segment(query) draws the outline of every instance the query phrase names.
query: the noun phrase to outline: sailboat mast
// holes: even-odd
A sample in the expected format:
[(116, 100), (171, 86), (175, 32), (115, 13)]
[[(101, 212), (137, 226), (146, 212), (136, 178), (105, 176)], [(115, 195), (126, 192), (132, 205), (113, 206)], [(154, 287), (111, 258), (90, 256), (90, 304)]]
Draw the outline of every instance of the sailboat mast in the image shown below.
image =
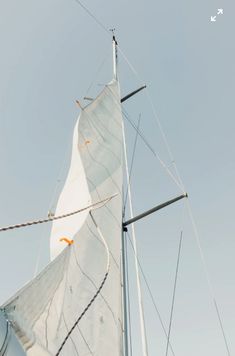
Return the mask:
[[(127, 292), (126, 263), (126, 245), (125, 240), (124, 231), (122, 231), (122, 275), (123, 291), (122, 295), (123, 299), (123, 326), (124, 332), (123, 339), (124, 355), (129, 356), (128, 329), (128, 303)], [(135, 235), (134, 224), (132, 224), (132, 233), (134, 245), (135, 257), (136, 276), (137, 284), (138, 296), (139, 312), (140, 318), (141, 334), (142, 348), (143, 356), (148, 356), (148, 352), (146, 332), (144, 315), (142, 295), (141, 291), (141, 287), (137, 254), (137, 249)], [(126, 170), (128, 189), (129, 202), (130, 208), (131, 218), (133, 218), (132, 199), (131, 201), (130, 184), (128, 166), (127, 157), (125, 136), (124, 125), (122, 122), (122, 127), (124, 150), (124, 155)], [(118, 60), (117, 51), (117, 43), (116, 39), (114, 35), (114, 30), (110, 30), (113, 32), (113, 76), (117, 81), (117, 58)], [(140, 90), (146, 87), (147, 86), (142, 86)], [(134, 94), (139, 91), (138, 89)]]
[[(137, 255), (137, 249), (135, 235), (134, 224), (132, 224), (132, 232), (134, 245), (135, 257), (136, 275), (138, 295), (138, 299), (140, 319), (141, 332), (142, 348), (143, 356), (148, 356), (147, 340), (146, 333), (144, 314), (143, 305), (142, 295), (141, 291), (139, 269)], [(128, 324), (127, 307), (128, 303), (127, 298), (126, 270), (126, 258), (125, 260), (126, 252), (126, 246), (124, 238), (124, 233), (122, 230), (122, 272), (123, 294), (123, 315), (124, 331), (123, 344), (125, 352), (124, 355), (129, 356), (128, 331)], [(128, 187), (128, 192), (130, 208), (131, 218), (133, 218), (133, 213), (131, 196), (130, 189), (130, 184), (128, 168), (126, 147), (124, 125), (122, 122), (123, 141), (124, 147), (124, 156), (126, 168), (127, 181)], [(117, 51), (117, 43), (116, 39), (114, 35), (114, 29), (112, 29), (113, 35), (113, 76), (117, 81), (117, 58), (118, 60)], [(147, 86), (142, 86), (140, 90), (146, 87)], [(138, 92), (139, 90), (135, 91)]]
[(124, 233), (124, 231), (122, 231), (122, 283), (123, 291), (122, 295), (123, 303), (123, 342), (124, 354), (125, 356), (129, 356), (129, 352), (128, 335), (128, 319), (127, 314), (128, 316), (127, 304), (128, 300), (127, 293), (127, 288), (126, 267), (127, 269), (126, 262), (126, 243)]
[[(141, 335), (142, 351), (142, 355), (144, 356), (148, 356), (148, 350), (147, 339), (145, 323), (144, 310), (142, 293), (141, 288), (141, 283), (139, 270), (139, 266), (136, 240), (134, 224), (131, 225), (133, 242), (134, 252), (134, 256), (136, 272), (136, 279), (137, 287), (138, 301), (139, 311), (140, 323)], [(133, 212), (132, 202), (131, 191), (131, 187), (129, 173), (127, 157), (126, 141), (125, 139), (124, 124), (123, 126), (123, 133), (124, 151), (124, 155), (126, 167), (126, 171), (128, 190), (129, 205), (131, 218), (132, 219), (134, 215)]]
[[(129, 356), (128, 330), (128, 312), (127, 308), (128, 302), (127, 292), (127, 288), (126, 267), (127, 269), (126, 262), (126, 246), (124, 232), (122, 228), (122, 239), (121, 243), (122, 259), (121, 258), (122, 264), (122, 297), (123, 319), (123, 346), (124, 354), (125, 356)], [(117, 43), (114, 33), (114, 29), (112, 29), (113, 36), (112, 40), (113, 50), (113, 77), (116, 81), (118, 79), (117, 74), (117, 64), (118, 60)]]

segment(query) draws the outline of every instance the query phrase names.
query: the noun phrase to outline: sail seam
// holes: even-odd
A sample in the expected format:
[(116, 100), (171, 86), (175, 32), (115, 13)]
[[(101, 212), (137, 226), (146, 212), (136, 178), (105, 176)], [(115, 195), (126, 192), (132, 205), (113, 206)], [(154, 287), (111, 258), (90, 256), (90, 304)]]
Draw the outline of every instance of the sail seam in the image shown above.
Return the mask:
[(89, 303), (83, 311), (70, 330), (64, 340), (55, 356), (59, 356), (59, 355), (68, 339), (75, 328), (86, 313), (93, 303), (99, 294), (107, 278), (108, 274), (108, 272), (106, 272), (101, 284), (95, 295), (93, 297)]
[[(105, 126), (103, 122), (100, 120), (98, 115), (94, 113), (95, 119), (107, 133), (117, 141), (120, 143), (121, 143), (121, 140), (110, 131), (107, 126)], [(93, 121), (89, 113), (86, 113), (88, 117), (89, 123), (98, 133), (102, 138), (104, 141), (104, 139), (103, 135), (99, 132), (99, 130), (95, 124), (95, 123), (94, 119)], [(118, 125), (115, 119), (115, 116), (111, 116), (114, 114), (107, 109), (109, 108), (105, 108), (107, 112), (112, 118), (112, 124), (114, 123), (118, 126), (120, 127), (120, 125)]]
[[(110, 178), (113, 183), (115, 187), (118, 191), (121, 194), (120, 190), (117, 184), (113, 178), (112, 179), (112, 175), (108, 168), (102, 163), (95, 159), (91, 152), (90, 151), (88, 147), (87, 146), (87, 151), (92, 161), (104, 169)], [(80, 133), (82, 136), (85, 141), (85, 138), (81, 132)]]
[[(73, 251), (76, 263), (81, 272), (90, 282), (97, 291), (97, 287), (96, 285), (90, 276), (83, 270), (81, 266), (78, 262), (76, 254), (74, 250)], [(101, 292), (100, 295), (107, 307), (110, 311), (112, 315), (113, 319), (115, 323), (116, 325), (117, 323), (117, 322), (113, 311), (111, 307), (106, 299)]]
[[(117, 267), (118, 270), (118, 267), (119, 269), (118, 264), (112, 252), (110, 250), (110, 254), (116, 267)], [(97, 237), (91, 229), (88, 223), (86, 223), (86, 225), (89, 231), (92, 235), (93, 236), (97, 239)]]
[[(65, 327), (68, 333), (69, 328), (66, 322), (64, 312), (62, 312), (62, 317)], [(77, 355), (79, 355), (78, 352), (76, 345), (72, 337), (70, 337), (71, 342), (74, 348)]]
[(77, 330), (78, 328), (79, 333), (81, 336), (83, 340), (87, 347), (87, 348), (89, 351), (91, 355), (95, 355), (94, 354), (89, 345), (82, 332), (80, 327), (77, 325)]
[[(105, 140), (102, 134), (97, 127), (94, 122), (91, 122), (91, 120), (88, 115), (87, 121), (90, 126), (92, 131), (96, 134), (96, 138), (99, 143), (99, 138), (101, 138), (103, 142), (102, 143), (100, 142), (101, 146)], [(104, 130), (107, 132), (110, 137), (116, 139), (116, 142), (117, 140), (119, 144), (120, 143), (119, 139), (114, 135), (103, 125), (102, 124), (98, 118), (97, 116), (97, 122), (99, 122), (103, 129)], [(109, 148), (106, 147), (109, 152), (113, 154), (113, 155), (117, 160), (120, 164), (121, 162), (119, 158), (115, 153), (114, 151)], [(81, 132), (79, 129), (79, 133), (81, 134)], [(97, 131), (97, 135), (96, 133)]]
[(51, 306), (54, 298), (51, 298), (51, 300), (49, 304), (45, 321), (45, 338), (46, 348), (48, 348), (48, 343), (49, 345), (48, 340), (48, 321), (50, 313)]
[[(105, 206), (105, 207), (113, 218), (118, 228), (122, 227), (121, 226), (121, 225), (118, 220), (116, 216), (111, 212), (110, 208), (106, 205)], [(98, 198), (101, 199), (100, 194), (94, 183), (91, 179), (87, 177), (87, 179), (88, 183), (92, 185), (97, 194)]]
[(110, 252), (107, 244), (100, 229), (99, 228), (90, 210), (90, 215), (93, 222), (102, 241), (106, 251), (107, 255), (107, 261), (106, 272), (102, 281), (97, 291), (92, 298), (83, 311), (73, 325), (67, 334), (62, 343), (55, 356), (59, 356), (64, 346), (75, 328), (94, 302), (101, 291), (105, 283), (109, 273), (110, 267)]

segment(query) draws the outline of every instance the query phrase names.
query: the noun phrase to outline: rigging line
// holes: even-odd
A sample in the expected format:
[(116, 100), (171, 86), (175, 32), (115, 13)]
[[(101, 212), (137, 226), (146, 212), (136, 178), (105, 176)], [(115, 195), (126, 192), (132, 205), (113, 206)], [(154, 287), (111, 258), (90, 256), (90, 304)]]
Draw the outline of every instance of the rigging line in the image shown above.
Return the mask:
[[(133, 244), (135, 253), (134, 257), (135, 261), (136, 279), (137, 288), (138, 302), (139, 312), (140, 322), (141, 336), (141, 340), (143, 356), (148, 356), (148, 349), (147, 338), (145, 322), (143, 300), (141, 287), (141, 283), (137, 258), (137, 245), (135, 233), (135, 224), (131, 224)], [(128, 167), (127, 154), (126, 143), (124, 127), (124, 123), (122, 121), (122, 133), (123, 137), (124, 153), (124, 158), (125, 162), (126, 172), (127, 183), (129, 187), (128, 192), (129, 202), (130, 214), (131, 218), (134, 216), (133, 211), (131, 192), (131, 187), (129, 179), (129, 173), (128, 175), (129, 170)]]
[[(113, 30), (108, 29), (85, 5), (79, 0), (74, 0), (77, 4), (81, 6), (85, 11), (100, 27), (111, 37), (113, 36)], [(137, 72), (131, 64), (126, 56), (122, 50), (121, 49), (119, 44), (118, 47), (121, 54), (126, 61), (129, 66), (141, 83), (142, 83), (141, 78), (139, 77)], [(112, 34), (110, 34), (110, 31), (112, 31)]]
[(225, 333), (222, 321), (220, 314), (220, 313), (217, 303), (215, 299), (213, 299), (214, 304), (216, 311), (219, 321), (219, 322), (223, 336), (224, 340), (228, 355), (230, 355), (229, 345), (228, 344)]
[[(65, 214), (48, 218), (47, 219), (37, 220), (19, 224), (9, 226), (0, 228), (0, 232), (1, 232), (18, 228), (26, 227), (29, 226), (39, 224), (50, 222), (52, 221), (61, 219), (72, 216), (79, 213), (89, 209), (98, 209), (102, 207), (106, 204), (118, 194), (115, 194), (103, 200), (97, 202), (85, 207), (75, 211)], [(100, 207), (96, 207), (101, 204), (102, 204)]]
[[(79, 0), (75, 0), (77, 4), (81, 6), (87, 13), (90, 17), (92, 17), (99, 26), (101, 26), (106, 33), (110, 34), (110, 31), (105, 27), (103, 23), (99, 21), (95, 15)], [(125, 60), (139, 80), (142, 82), (137, 72), (131, 64), (119, 46), (119, 48), (120, 52)], [(183, 186), (181, 187), (166, 165), (165, 165), (163, 161), (160, 160), (160, 157), (158, 157), (158, 158), (160, 162), (168, 172), (168, 173), (179, 187), (180, 187), (181, 190), (184, 191)], [(178, 173), (177, 174), (179, 177)]]
[[(160, 323), (163, 331), (165, 335), (166, 339), (167, 339), (167, 331), (160, 313), (157, 306), (152, 292), (146, 276), (144, 272), (143, 268), (137, 255), (137, 258), (140, 269), (143, 279), (145, 283), (150, 296), (151, 302), (152, 300), (153, 305), (158, 317)], [(134, 246), (133, 246), (129, 232), (127, 231), (128, 236), (128, 240), (132, 248), (134, 254)], [(173, 356), (175, 356), (175, 354), (173, 350), (173, 348), (170, 342), (169, 341), (169, 346), (171, 350)]]
[[(97, 71), (96, 72), (93, 76), (93, 79), (90, 84), (84, 96), (88, 96), (87, 95), (91, 89), (94, 84), (95, 80), (97, 77), (107, 59), (108, 56), (108, 52), (107, 54), (101, 63), (98, 67)], [(107, 51), (109, 52), (111, 50)]]
[(181, 230), (179, 246), (178, 251), (177, 262), (175, 276), (173, 292), (172, 302), (170, 315), (170, 319), (168, 331), (167, 340), (166, 351), (165, 355), (168, 356), (168, 352), (170, 339), (171, 329), (172, 325), (173, 315), (175, 300), (176, 291), (178, 275), (179, 266), (181, 250), (183, 233)]
[(73, 325), (62, 342), (60, 347), (55, 355), (55, 356), (59, 356), (64, 346), (75, 328), (91, 306), (96, 299), (97, 297), (100, 293), (107, 279), (110, 269), (110, 253), (109, 248), (105, 239), (90, 210), (90, 216), (97, 230), (99, 236), (105, 248), (106, 252), (107, 261), (106, 266), (106, 270), (105, 274), (97, 291), (92, 298), (80, 315), (74, 323)]
[[(202, 249), (198, 233), (194, 219), (189, 204), (189, 202), (187, 202), (189, 211), (190, 218), (193, 226), (194, 232), (199, 250), (202, 262), (205, 270), (207, 281), (209, 288), (213, 301), (216, 311), (223, 337), (227, 352), (229, 356), (231, 355), (228, 344), (223, 325), (218, 306), (215, 298), (214, 295), (211, 283), (208, 270), (205, 259)], [(169, 155), (174, 164), (174, 168), (176, 172), (176, 174), (183, 188), (182, 178), (181, 180), (181, 178), (175, 162), (169, 145), (159, 119), (156, 113), (155, 107), (154, 106), (150, 97), (149, 98), (153, 112), (158, 124), (161, 133), (167, 149)], [(123, 53), (124, 52), (120, 51), (129, 66), (138, 79), (140, 79), (137, 73), (137, 72), (131, 64)]]
[(109, 34), (110, 38), (111, 36), (110, 31), (106, 28), (104, 24), (99, 20), (98, 19), (83, 3), (79, 0), (75, 0), (76, 3), (82, 7), (91, 18), (93, 18), (93, 19), (105, 32)]
[[(136, 134), (134, 143), (132, 156), (130, 168), (129, 177), (129, 181), (131, 181), (133, 166), (135, 155), (136, 150), (137, 142), (139, 131), (141, 116), (141, 114), (139, 114), (139, 116), (137, 126)], [(127, 186), (126, 194), (125, 195), (124, 204), (123, 215), (125, 215), (126, 204), (127, 202), (128, 195), (128, 191), (129, 187)]]
[(148, 88), (146, 88), (146, 95), (150, 104), (153, 114), (154, 117), (156, 121), (160, 132), (167, 151), (171, 162), (172, 163), (175, 170), (176, 175), (181, 185), (183, 190), (186, 191), (180, 175), (174, 158), (173, 154), (168, 141), (165, 133), (162, 126), (160, 119), (158, 115), (155, 107), (149, 92)]
[(94, 354), (89, 345), (86, 339), (85, 338), (85, 337), (82, 332), (80, 327), (77, 325), (78, 330), (81, 336), (89, 351), (91, 355), (95, 355)]
[[(149, 143), (143, 134), (141, 130), (138, 130), (136, 125), (128, 116), (128, 114), (126, 110), (122, 107), (122, 113), (123, 115), (134, 129), (138, 132), (139, 135), (142, 139), (145, 144), (152, 153), (156, 159), (157, 159), (168, 174), (178, 187), (183, 193), (185, 192), (175, 176), (173, 174), (168, 167), (156, 152)], [(120, 104), (118, 100), (118, 103), (116, 97), (114, 97), (114, 101), (116, 102), (116, 106), (120, 107)], [(109, 88), (110, 93), (112, 93), (109, 87), (107, 86), (108, 90)]]
[[(146, 93), (149, 103), (150, 101), (151, 108), (154, 116), (156, 120), (165, 145), (172, 164), (173, 164), (174, 169), (177, 177), (181, 185), (181, 188), (184, 192), (185, 190), (184, 185), (181, 178), (173, 155), (169, 144), (165, 133), (162, 127), (160, 120), (158, 116), (154, 105), (150, 95), (149, 92), (148, 87)], [(143, 81), (135, 69), (119, 46), (119, 50), (124, 59), (140, 83), (143, 83)]]
[[(139, 129), (138, 132), (138, 133), (141, 138), (145, 144), (147, 146), (154, 156), (159, 162), (166, 171), (171, 178), (182, 192), (185, 192), (182, 187), (181, 185), (176, 178), (172, 173), (169, 168), (160, 157), (156, 152), (151, 146), (143, 134)], [(123, 114), (124, 116), (134, 129), (137, 130), (137, 128), (135, 124), (128, 116), (123, 110)]]
[(195, 220), (193, 216), (191, 207), (189, 201), (187, 201), (187, 206), (194, 233), (194, 234), (201, 259), (204, 269), (208, 286), (211, 297), (212, 298), (216, 313), (218, 319), (222, 334), (227, 353), (228, 356), (232, 356), (231, 355), (227, 339), (222, 321), (221, 314), (216, 301), (215, 294), (213, 290), (212, 284), (211, 280), (205, 257), (203, 252), (199, 235)]
[(125, 246), (125, 250), (126, 268), (126, 275), (127, 291), (128, 309), (128, 313), (129, 331), (129, 340), (130, 352), (130, 356), (134, 355), (133, 354), (132, 343), (132, 331), (131, 314), (131, 310), (130, 297), (129, 280), (129, 270), (128, 257), (127, 248), (126, 237), (124, 240)]
[(119, 44), (118, 48), (121, 54), (128, 65), (132, 71), (135, 75), (138, 80), (139, 80), (140, 84), (144, 83), (143, 82), (143, 81), (140, 77), (135, 69), (130, 62), (127, 57), (124, 53), (120, 47), (120, 46)]

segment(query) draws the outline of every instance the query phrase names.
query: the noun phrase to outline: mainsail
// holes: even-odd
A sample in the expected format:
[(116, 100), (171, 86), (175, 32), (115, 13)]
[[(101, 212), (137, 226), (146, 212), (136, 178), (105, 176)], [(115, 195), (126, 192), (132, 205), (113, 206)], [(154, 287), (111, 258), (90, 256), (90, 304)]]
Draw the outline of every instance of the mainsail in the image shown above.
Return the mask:
[[(118, 82), (115, 78), (111, 83), (106, 86), (98, 97), (82, 110), (74, 131), (71, 165), (65, 185), (58, 201), (55, 215), (66, 213), (97, 202), (116, 195), (112, 200), (94, 207), (90, 212), (86, 211), (79, 215), (72, 216), (53, 223), (51, 237), (51, 252), (52, 262), (34, 279), (3, 306), (4, 313), (27, 355), (32, 356), (55, 355), (77, 355), (81, 356), (90, 355), (108, 355), (119, 356), (123, 354), (122, 347), (122, 336), (123, 328), (122, 324), (121, 269), (122, 194), (122, 121), (119, 86)], [(71, 244), (61, 241), (61, 237), (68, 240)]]

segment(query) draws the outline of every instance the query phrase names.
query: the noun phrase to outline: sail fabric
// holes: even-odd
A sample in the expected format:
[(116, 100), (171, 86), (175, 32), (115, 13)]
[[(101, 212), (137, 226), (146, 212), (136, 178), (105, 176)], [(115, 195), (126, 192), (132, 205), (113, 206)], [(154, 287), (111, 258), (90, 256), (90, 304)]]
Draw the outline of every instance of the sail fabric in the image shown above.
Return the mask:
[[(79, 144), (78, 133), (78, 120), (74, 130), (71, 162), (71, 163), (65, 184), (58, 201), (56, 209), (53, 213), (56, 216), (60, 216), (65, 212), (72, 212), (87, 206), (91, 205), (91, 199), (81, 158), (80, 152), (85, 148), (87, 143)], [(53, 222), (50, 240), (50, 249), (51, 261), (64, 249), (66, 245), (60, 241), (60, 238), (67, 238), (71, 240), (82, 225), (86, 219), (88, 212), (86, 210), (77, 215), (74, 215), (65, 220), (64, 219)]]
[[(122, 194), (122, 119), (121, 112), (119, 86), (117, 80), (113, 81), (107, 85), (96, 99), (83, 109), (74, 130), (71, 165), (63, 190), (59, 198), (55, 215), (69, 212), (105, 199), (113, 195), (118, 194), (106, 204), (101, 204), (92, 209), (92, 218), (88, 211), (53, 223), (51, 238), (51, 250), (52, 262), (31, 282), (27, 285), (3, 307), (8, 318), (27, 355), (33, 356), (56, 355), (67, 335), (82, 313), (87, 309), (83, 316), (61, 349), (60, 355), (81, 356), (93, 355), (98, 356), (118, 356), (123, 355), (122, 342), (121, 270)], [(109, 273), (102, 289), (93, 302), (90, 303), (100, 287), (107, 269), (107, 251), (97, 229), (97, 225), (100, 230), (108, 246), (110, 261)], [(74, 241), (71, 245), (59, 241), (62, 236)]]

